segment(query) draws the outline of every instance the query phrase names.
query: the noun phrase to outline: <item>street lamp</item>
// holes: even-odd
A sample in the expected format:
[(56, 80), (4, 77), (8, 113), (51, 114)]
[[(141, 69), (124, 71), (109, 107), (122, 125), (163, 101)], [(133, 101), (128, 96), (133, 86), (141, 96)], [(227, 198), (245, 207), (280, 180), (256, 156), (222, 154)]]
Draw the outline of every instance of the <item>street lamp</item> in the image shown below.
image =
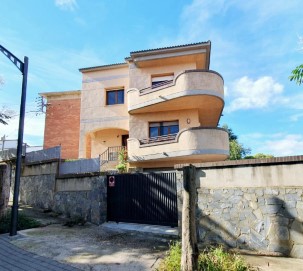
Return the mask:
[(22, 153), (23, 137), (24, 127), (25, 109), (26, 97), (27, 78), (28, 70), (28, 57), (24, 56), (24, 63), (20, 60), (5, 48), (0, 45), (0, 51), (20, 70), (23, 75), (22, 85), (21, 100), (20, 109), (19, 126), (18, 133), (17, 156), (15, 174), (15, 181), (13, 198), (13, 202), (11, 218), (10, 236), (13, 236), (17, 234), (18, 208), (18, 201), (19, 195), (20, 179), (21, 173)]

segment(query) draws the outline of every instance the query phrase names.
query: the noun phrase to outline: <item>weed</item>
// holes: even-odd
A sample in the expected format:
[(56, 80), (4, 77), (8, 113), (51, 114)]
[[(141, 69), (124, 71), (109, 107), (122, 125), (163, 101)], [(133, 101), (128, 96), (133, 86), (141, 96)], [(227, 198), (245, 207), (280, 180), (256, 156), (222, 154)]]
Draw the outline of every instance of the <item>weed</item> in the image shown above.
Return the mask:
[[(201, 271), (248, 271), (255, 270), (248, 265), (241, 256), (227, 252), (221, 247), (214, 247), (207, 250), (202, 251), (199, 255), (198, 262), (198, 270)], [(181, 267), (181, 246), (180, 242), (176, 242), (171, 244), (169, 250), (156, 271), (179, 271)]]
[[(18, 219), (17, 230), (22, 230), (26, 229), (35, 228), (41, 226), (41, 222), (40, 224), (38, 221), (27, 216), (26, 215), (19, 211), (18, 215)], [(0, 234), (4, 233), (8, 233), (10, 231), (11, 217), (11, 211), (9, 211), (1, 217), (0, 218)]]

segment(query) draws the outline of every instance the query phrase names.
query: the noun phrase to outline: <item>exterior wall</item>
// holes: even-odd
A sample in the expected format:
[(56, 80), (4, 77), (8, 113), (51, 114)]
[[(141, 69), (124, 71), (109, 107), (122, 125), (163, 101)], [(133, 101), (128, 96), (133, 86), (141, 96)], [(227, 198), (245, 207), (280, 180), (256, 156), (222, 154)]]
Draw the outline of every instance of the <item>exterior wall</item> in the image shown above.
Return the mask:
[(58, 162), (53, 162), (51, 163), (43, 163), (35, 165), (30, 165), (24, 166), (21, 179), (20, 180), (20, 201), (21, 203), (44, 209), (50, 209), (58, 213), (63, 214), (68, 217), (81, 217), (95, 224), (99, 224), (106, 221), (107, 202), (106, 199), (106, 176), (93, 176), (87, 177), (81, 176), (65, 178), (57, 178), (58, 172)]
[(11, 163), (6, 163), (4, 164), (0, 164), (0, 217), (5, 213), (8, 207), (9, 200), (10, 196), (10, 183), (12, 180), (12, 167)]
[(136, 67), (136, 65), (132, 63), (130, 64), (129, 69), (129, 84), (130, 88), (137, 88), (138, 90), (152, 86), (151, 85), (151, 75), (163, 74), (168, 73), (174, 73), (175, 76), (182, 71), (186, 70), (195, 69), (196, 69), (196, 63), (192, 62), (193, 63), (189, 63), (170, 65), (166, 65), (155, 67), (142, 68)]
[(57, 179), (57, 189), (54, 198), (53, 210), (58, 213), (64, 214), (68, 217), (81, 217), (90, 222), (98, 225), (106, 221), (107, 213), (107, 196), (106, 177), (100, 176), (93, 177), (74, 178), (62, 179)]
[[(92, 71), (83, 72), (83, 76), (81, 98), (80, 136), (79, 153), (79, 157), (83, 158), (87, 156), (86, 151), (86, 136), (100, 130), (111, 128), (112, 129), (122, 129), (128, 131), (129, 129), (129, 117), (127, 107), (127, 96), (126, 92), (129, 86), (129, 76), (128, 65), (115, 68), (113, 67), (106, 70)], [(116, 105), (106, 105), (106, 89), (114, 88), (117, 87), (124, 87), (125, 91), (124, 97), (125, 103)], [(92, 153), (96, 155), (96, 151), (92, 149)]]
[(96, 157), (105, 151), (108, 147), (121, 146), (122, 146), (122, 135), (127, 135), (129, 131), (126, 131), (118, 129), (105, 129), (107, 130), (103, 130), (95, 132), (93, 137), (92, 140), (92, 154), (91, 152), (92, 157)]
[(175, 140), (168, 142), (141, 145), (138, 140), (133, 138), (128, 140), (128, 154), (131, 165), (137, 162), (143, 163), (143, 162), (151, 160), (159, 160), (170, 161), (172, 166), (178, 162), (186, 161), (192, 163), (199, 161), (213, 161), (224, 160), (228, 158), (229, 152), (228, 133), (222, 129), (205, 129), (198, 127), (194, 128), (186, 129), (180, 131), (177, 135)]
[(78, 94), (57, 96), (49, 96), (47, 99), (48, 104), (46, 111), (45, 123), (44, 140), (44, 149), (50, 148), (56, 146), (61, 145), (62, 149), (62, 158), (78, 158), (79, 140), (80, 116), (80, 93)]
[[(278, 253), (303, 259), (303, 187), (302, 183), (303, 155), (295, 157), (287, 157), (267, 159), (245, 160), (198, 164), (196, 183), (198, 188), (197, 219), (199, 241), (205, 245), (214, 244), (223, 244), (230, 247), (261, 251), (265, 253)], [(182, 187), (183, 178), (181, 170), (178, 175), (178, 186), (179, 210), (182, 210)], [(179, 220), (181, 222), (181, 213)]]
[[(151, 113), (146, 113), (130, 115), (130, 132), (129, 134), (130, 138), (144, 139), (149, 137), (149, 122), (172, 121), (179, 120), (179, 130), (187, 128), (200, 126), (198, 115), (198, 109), (191, 109), (189, 110), (183, 110), (164, 112), (155, 113), (149, 114)], [(187, 119), (190, 119), (190, 124), (187, 123)]]
[(51, 163), (41, 164), (37, 165), (25, 166), (23, 167), (22, 174), (20, 180), (20, 202), (29, 205), (44, 209), (51, 209), (53, 205), (53, 200), (55, 189), (56, 178), (58, 167), (58, 162), (53, 162)]

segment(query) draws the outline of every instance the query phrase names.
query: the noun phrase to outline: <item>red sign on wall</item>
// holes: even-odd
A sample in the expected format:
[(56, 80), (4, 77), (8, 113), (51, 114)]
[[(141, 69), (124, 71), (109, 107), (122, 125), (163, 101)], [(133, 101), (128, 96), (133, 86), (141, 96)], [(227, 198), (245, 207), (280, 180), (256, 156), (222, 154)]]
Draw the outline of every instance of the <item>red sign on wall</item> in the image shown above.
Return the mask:
[(109, 179), (109, 187), (115, 187), (115, 176), (110, 176)]

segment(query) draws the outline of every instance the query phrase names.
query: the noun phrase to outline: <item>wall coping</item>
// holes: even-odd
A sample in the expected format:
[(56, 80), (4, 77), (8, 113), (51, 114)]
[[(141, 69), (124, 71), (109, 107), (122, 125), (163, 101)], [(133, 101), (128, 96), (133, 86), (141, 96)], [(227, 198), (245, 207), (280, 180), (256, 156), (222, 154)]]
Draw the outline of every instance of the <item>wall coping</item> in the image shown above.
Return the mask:
[[(291, 156), (277, 157), (272, 158), (254, 159), (231, 160), (230, 160), (214, 162), (196, 163), (192, 164), (194, 166), (198, 168), (222, 168), (237, 167), (241, 167), (266, 166), (273, 165), (286, 164), (290, 164), (303, 163), (303, 155), (299, 155), (295, 156)], [(178, 164), (173, 167), (176, 169), (181, 169), (186, 166), (188, 166), (191, 164)]]

